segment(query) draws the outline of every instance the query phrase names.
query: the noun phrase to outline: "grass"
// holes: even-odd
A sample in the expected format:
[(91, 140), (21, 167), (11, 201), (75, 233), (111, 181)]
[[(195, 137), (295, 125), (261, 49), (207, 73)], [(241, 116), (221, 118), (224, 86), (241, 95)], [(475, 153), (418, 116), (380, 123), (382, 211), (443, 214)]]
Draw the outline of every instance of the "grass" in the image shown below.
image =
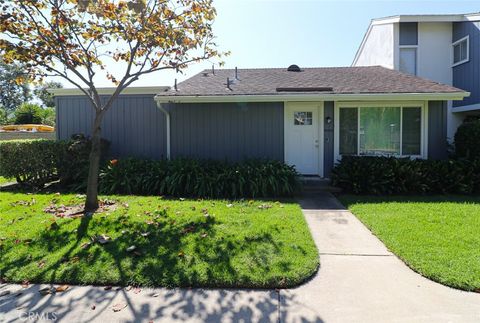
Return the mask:
[(1, 177), (0, 175), (0, 185), (3, 184), (11, 182), (15, 182), (15, 180), (4, 178), (6, 177)]
[[(108, 199), (116, 201), (117, 209), (83, 218), (61, 218), (43, 211), (48, 205), (75, 205), (83, 202), (83, 196), (51, 194), (31, 194), (0, 192), (0, 276), (8, 282), (20, 282), (24, 281), (74, 284), (205, 287), (231, 287), (264, 288), (288, 287), (300, 284), (317, 270), (319, 263), (317, 251), (299, 206), (291, 201), (276, 202), (272, 201), (173, 200), (157, 197), (109, 196)], [(111, 237), (112, 241), (106, 244), (93, 243), (88, 247), (82, 248), (91, 238), (103, 234)], [(126, 250), (134, 244), (135, 252)]]
[(385, 243), (387, 247), (413, 269), (424, 276), (438, 282), (452, 287), (470, 291), (480, 291), (480, 197), (440, 196), (418, 197), (381, 197), (341, 196), (340, 200), (346, 206), (376, 235)]

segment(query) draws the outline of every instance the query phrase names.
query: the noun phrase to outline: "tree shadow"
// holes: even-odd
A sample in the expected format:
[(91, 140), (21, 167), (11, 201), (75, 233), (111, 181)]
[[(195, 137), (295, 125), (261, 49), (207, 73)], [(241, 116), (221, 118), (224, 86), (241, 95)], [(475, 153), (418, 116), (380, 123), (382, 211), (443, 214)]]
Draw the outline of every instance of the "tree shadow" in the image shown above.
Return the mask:
[[(137, 294), (132, 291), (114, 288), (106, 291), (103, 287), (84, 286), (73, 286), (65, 292), (43, 296), (38, 292), (43, 285), (34, 285), (26, 288), (16, 285), (8, 285), (1, 288), (13, 291), (6, 297), (0, 298), (0, 313), (4, 313), (2, 322), (9, 323), (18, 321), (22, 313), (55, 314), (56, 322), (73, 322), (113, 321), (136, 322), (152, 321), (159, 322), (297, 322), (324, 322), (314, 311), (307, 313), (289, 313), (289, 305), (294, 305), (299, 302), (294, 295), (282, 291), (248, 290), (233, 290), (225, 289), (221, 290), (205, 289), (146, 289)], [(114, 312), (112, 308), (117, 303), (127, 304), (126, 308), (119, 312)]]

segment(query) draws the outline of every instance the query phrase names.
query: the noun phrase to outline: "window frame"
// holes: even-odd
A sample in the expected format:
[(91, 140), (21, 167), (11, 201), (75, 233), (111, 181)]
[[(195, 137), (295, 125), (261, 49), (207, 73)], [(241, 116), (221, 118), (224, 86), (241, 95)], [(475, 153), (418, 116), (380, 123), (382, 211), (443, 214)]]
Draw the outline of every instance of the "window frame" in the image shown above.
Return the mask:
[[(469, 35), (465, 36), (452, 43), (451, 49), (451, 53), (452, 59), (451, 58), (452, 63), (452, 67), (453, 67), (469, 62), (469, 56), (470, 48)], [(454, 52), (455, 46), (459, 45), (466, 40), (466, 58), (457, 62), (455, 62)]]
[(419, 55), (418, 54), (418, 50), (419, 46), (417, 45), (399, 45), (398, 54), (398, 70), (403, 73), (407, 73), (400, 70), (400, 65), (401, 55), (402, 49), (406, 49), (415, 50), (415, 73), (412, 75), (417, 76), (418, 76), (418, 59)]
[[(399, 158), (404, 158), (409, 157), (413, 159), (426, 159), (428, 154), (428, 104), (424, 101), (386, 101), (380, 102), (335, 102), (334, 113), (334, 152), (335, 160), (337, 161), (341, 160), (342, 156), (340, 153), (340, 108), (358, 108), (357, 113), (358, 113), (357, 122), (357, 152), (356, 156), (382, 156), (380, 155), (360, 155), (360, 112), (362, 107), (393, 107), (400, 108), (400, 155), (387, 155)], [(403, 151), (403, 108), (412, 108), (417, 107), (421, 109), (421, 126), (420, 133), (421, 131), (420, 146), (420, 155), (402, 155)]]

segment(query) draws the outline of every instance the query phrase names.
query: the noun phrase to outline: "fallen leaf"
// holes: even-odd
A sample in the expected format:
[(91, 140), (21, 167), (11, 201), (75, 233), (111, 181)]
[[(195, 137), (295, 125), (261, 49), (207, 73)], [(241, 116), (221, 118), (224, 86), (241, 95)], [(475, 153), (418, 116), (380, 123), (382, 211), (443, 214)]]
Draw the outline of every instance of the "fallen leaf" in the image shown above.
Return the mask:
[(178, 254), (179, 257), (184, 257), (185, 255), (183, 251), (180, 251)]
[(91, 242), (86, 242), (81, 245), (81, 249), (85, 249), (91, 246)]
[(66, 291), (69, 287), (69, 285), (60, 285), (62, 286), (58, 286), (55, 290), (57, 292), (62, 292)]
[(185, 201), (185, 198), (179, 198), (180, 201)]
[(52, 294), (55, 290), (55, 289), (50, 287), (46, 287), (44, 288), (39, 290), (39, 293), (44, 296), (50, 294)]
[(68, 261), (71, 263), (76, 263), (80, 261), (80, 260), (79, 256), (75, 256), (73, 257)]
[(111, 238), (108, 236), (104, 234), (97, 237), (97, 242), (98, 242), (103, 245), (104, 244), (105, 244), (111, 241)]
[(206, 233), (202, 233), (201, 236), (203, 238), (207, 237), (209, 235)]
[(136, 248), (136, 246), (134, 245), (131, 246), (126, 249), (127, 252), (131, 252), (135, 250)]
[(118, 312), (122, 310), (127, 307), (127, 304), (123, 303), (119, 303), (115, 304), (112, 308), (112, 309), (114, 312)]
[(45, 262), (46, 261), (42, 260), (40, 261), (39, 261), (37, 265), (39, 269), (40, 268), (43, 268), (45, 266)]
[(226, 206), (229, 208), (233, 207), (233, 204), (227, 204)]
[(144, 232), (140, 234), (142, 235), (140, 236), (147, 237), (150, 235), (150, 232)]

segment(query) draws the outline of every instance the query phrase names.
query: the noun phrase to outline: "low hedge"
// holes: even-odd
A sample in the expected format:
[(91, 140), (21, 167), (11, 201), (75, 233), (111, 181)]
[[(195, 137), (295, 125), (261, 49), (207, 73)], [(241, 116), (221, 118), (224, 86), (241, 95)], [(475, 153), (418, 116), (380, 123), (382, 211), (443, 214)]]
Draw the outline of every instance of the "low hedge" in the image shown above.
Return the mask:
[(62, 148), (63, 147), (53, 140), (20, 140), (16, 141), (4, 141), (0, 142), (0, 176), (16, 179), (18, 183), (39, 187), (52, 180), (56, 176), (56, 172), (58, 157)]
[(346, 192), (357, 194), (375, 194), (379, 195), (398, 194), (436, 194), (440, 193), (467, 194), (480, 193), (480, 160), (428, 160), (388, 157), (370, 157), (344, 156), (341, 161), (334, 169), (332, 173), (332, 184), (341, 188)]
[[(88, 173), (89, 161), (89, 154), (91, 146), (90, 140), (82, 135), (74, 135), (71, 140), (64, 141), (44, 140), (30, 140), (4, 141), (0, 142), (0, 176), (11, 178), (16, 178), (18, 183), (36, 188), (41, 188), (47, 183), (56, 179), (60, 179), (62, 185), (70, 189), (77, 190), (85, 190)], [(108, 144), (104, 140), (102, 148), (106, 151)]]
[(269, 197), (291, 196), (298, 188), (297, 173), (294, 168), (278, 161), (266, 160), (248, 160), (237, 163), (231, 163), (211, 160), (177, 159), (170, 161), (160, 161), (132, 159), (112, 160), (109, 165), (102, 170), (100, 177), (100, 189), (103, 194), (119, 194), (162, 195), (186, 197), (223, 198)]

